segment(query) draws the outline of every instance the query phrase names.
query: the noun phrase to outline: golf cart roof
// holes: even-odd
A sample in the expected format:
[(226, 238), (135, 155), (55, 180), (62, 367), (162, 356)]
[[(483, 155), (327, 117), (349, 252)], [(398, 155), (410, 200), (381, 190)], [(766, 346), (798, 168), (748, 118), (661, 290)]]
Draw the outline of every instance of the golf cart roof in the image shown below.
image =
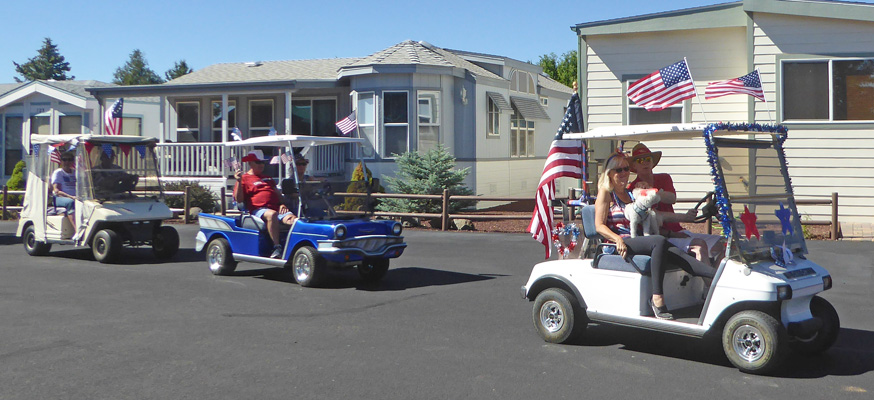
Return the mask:
[[(686, 124), (656, 124), (632, 125), (604, 126), (592, 129), (586, 132), (578, 133), (567, 133), (563, 135), (563, 139), (601, 139), (647, 141), (671, 139), (678, 139), (699, 138), (703, 136), (703, 132), (711, 124), (701, 123), (688, 123)], [(753, 132), (742, 130), (719, 130), (714, 132), (714, 136), (730, 135), (739, 134), (747, 135)]]
[(30, 137), (31, 143), (38, 144), (54, 144), (67, 143), (73, 140), (77, 140), (81, 142), (119, 143), (120, 144), (144, 144), (157, 142), (156, 138), (128, 135), (102, 135), (80, 134), (39, 135), (35, 134)]
[(273, 136), (263, 136), (255, 137), (239, 141), (227, 142), (226, 146), (232, 147), (247, 146), (302, 147), (308, 147), (324, 145), (354, 143), (363, 144), (364, 140), (360, 138), (342, 137), (330, 137), (302, 135), (277, 135)]

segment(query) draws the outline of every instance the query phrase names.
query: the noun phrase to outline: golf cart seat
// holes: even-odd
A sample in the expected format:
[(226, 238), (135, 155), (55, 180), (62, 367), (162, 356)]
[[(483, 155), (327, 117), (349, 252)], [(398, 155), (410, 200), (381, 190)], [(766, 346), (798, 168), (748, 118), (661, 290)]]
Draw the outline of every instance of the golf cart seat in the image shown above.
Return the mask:
[(615, 253), (615, 245), (608, 243), (603, 243), (603, 238), (595, 229), (595, 205), (585, 205), (582, 209), (583, 231), (585, 237), (596, 244), (596, 249), (593, 258), (593, 267), (601, 269), (618, 271), (633, 272), (639, 273), (646, 276), (650, 276), (650, 265), (651, 257), (647, 255), (635, 255), (628, 261), (619, 255)]

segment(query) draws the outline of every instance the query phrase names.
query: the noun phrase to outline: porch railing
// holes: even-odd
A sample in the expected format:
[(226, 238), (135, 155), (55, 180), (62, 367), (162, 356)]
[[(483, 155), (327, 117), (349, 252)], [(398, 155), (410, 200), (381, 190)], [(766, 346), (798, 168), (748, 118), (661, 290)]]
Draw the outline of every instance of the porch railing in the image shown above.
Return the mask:
[[(175, 177), (217, 177), (222, 175), (222, 143), (165, 143), (157, 145), (156, 151), (162, 176)], [(308, 172), (314, 176), (325, 176), (343, 173), (346, 153), (346, 143), (314, 147), (306, 157), (311, 161)], [(227, 148), (226, 157), (235, 157), (239, 161), (252, 148), (244, 147)]]

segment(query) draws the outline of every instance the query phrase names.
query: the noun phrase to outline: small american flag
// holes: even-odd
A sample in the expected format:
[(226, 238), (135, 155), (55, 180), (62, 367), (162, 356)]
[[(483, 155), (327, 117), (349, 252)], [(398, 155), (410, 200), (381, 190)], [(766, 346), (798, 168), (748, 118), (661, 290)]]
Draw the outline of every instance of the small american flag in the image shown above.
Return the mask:
[(705, 90), (705, 99), (710, 99), (733, 94), (744, 94), (749, 95), (764, 101), (764, 95), (760, 77), (758, 70), (756, 70), (738, 78), (728, 80), (709, 83)]
[(57, 164), (61, 164), (60, 151), (54, 146), (49, 146), (48, 151), (50, 159), (50, 161)]
[(695, 88), (686, 61), (684, 60), (658, 70), (647, 76), (631, 84), (628, 89), (627, 95), (636, 105), (644, 107), (648, 111), (659, 111), (685, 100), (696, 96)]
[(343, 119), (339, 121), (335, 124), (344, 136), (348, 136), (352, 131), (358, 127), (358, 124), (355, 115), (354, 111)]
[(234, 141), (242, 141), (242, 137), (241, 136), (242, 134), (238, 127), (234, 127), (231, 131), (230, 133)]
[(535, 196), (535, 206), (530, 224), (527, 231), (532, 233), (534, 239), (542, 243), (546, 249), (546, 258), (551, 257), (551, 233), (553, 222), (553, 215), (552, 202), (555, 198), (555, 179), (561, 177), (582, 178), (582, 145), (581, 140), (572, 140), (561, 139), (553, 141), (545, 165)]
[(120, 98), (115, 101), (111, 107), (107, 109), (104, 116), (105, 128), (105, 133), (108, 135), (122, 135), (122, 120), (123, 98)]

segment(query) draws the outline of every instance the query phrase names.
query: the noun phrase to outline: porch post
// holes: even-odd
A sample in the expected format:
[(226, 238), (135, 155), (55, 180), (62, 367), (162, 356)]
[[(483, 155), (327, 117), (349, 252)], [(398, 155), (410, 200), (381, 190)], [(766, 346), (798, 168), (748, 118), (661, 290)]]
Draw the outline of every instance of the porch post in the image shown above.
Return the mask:
[(292, 91), (286, 91), (285, 94), (285, 134), (291, 135), (291, 129), (292, 107)]
[(159, 143), (164, 144), (165, 142), (166, 131), (165, 122), (166, 118), (165, 109), (165, 104), (166, 100), (165, 96), (159, 96), (159, 122), (158, 126), (159, 132), (158, 131), (159, 139)]
[[(224, 161), (228, 158), (226, 145), (223, 145), (227, 142), (228, 136), (228, 94), (224, 93), (222, 96), (222, 118), (221, 133), (222, 143), (220, 152), (221, 156), (220, 162), (223, 181), (223, 188), (227, 188), (227, 174), (228, 176), (227, 167)], [(222, 205), (223, 211), (227, 200), (223, 197), (220, 201)], [(224, 193), (223, 189), (222, 193)]]

